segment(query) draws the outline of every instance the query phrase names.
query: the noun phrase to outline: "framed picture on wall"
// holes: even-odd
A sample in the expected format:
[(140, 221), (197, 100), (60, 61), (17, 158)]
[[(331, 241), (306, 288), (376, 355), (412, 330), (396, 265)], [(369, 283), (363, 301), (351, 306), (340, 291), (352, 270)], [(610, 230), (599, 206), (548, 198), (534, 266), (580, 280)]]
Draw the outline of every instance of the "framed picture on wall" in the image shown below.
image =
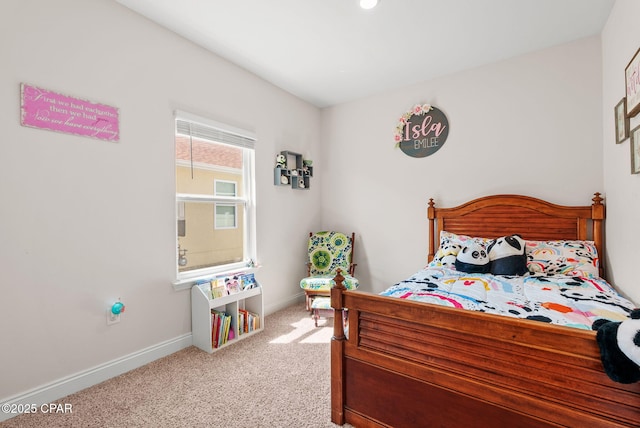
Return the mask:
[(632, 174), (636, 174), (640, 173), (640, 126), (636, 126), (631, 132), (630, 145), (631, 171)]
[(626, 98), (627, 100), (627, 117), (634, 117), (640, 110), (640, 49), (638, 49), (625, 69)]
[(626, 113), (626, 98), (622, 98), (616, 106), (614, 110), (615, 120), (616, 142), (618, 144), (622, 143), (625, 139), (629, 137), (629, 119)]

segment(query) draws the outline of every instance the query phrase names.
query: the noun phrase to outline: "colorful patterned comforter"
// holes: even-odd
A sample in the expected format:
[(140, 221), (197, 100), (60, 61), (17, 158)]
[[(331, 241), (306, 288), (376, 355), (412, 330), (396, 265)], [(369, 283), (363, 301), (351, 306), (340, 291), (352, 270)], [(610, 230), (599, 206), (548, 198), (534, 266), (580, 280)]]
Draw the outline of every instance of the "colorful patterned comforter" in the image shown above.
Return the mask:
[(385, 290), (381, 295), (491, 313), (585, 329), (591, 329), (592, 322), (601, 317), (616, 321), (626, 319), (630, 311), (635, 307), (633, 303), (621, 296), (605, 280), (596, 277), (532, 274), (521, 276), (503, 276), (487, 274), (470, 274), (446, 268), (428, 268), (418, 272), (411, 277)]

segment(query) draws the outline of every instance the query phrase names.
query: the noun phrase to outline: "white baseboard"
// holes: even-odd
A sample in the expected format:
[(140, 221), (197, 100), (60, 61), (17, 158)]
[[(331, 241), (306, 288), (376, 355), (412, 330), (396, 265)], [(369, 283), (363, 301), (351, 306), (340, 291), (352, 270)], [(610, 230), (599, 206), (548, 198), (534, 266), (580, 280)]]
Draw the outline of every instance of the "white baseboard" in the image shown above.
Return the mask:
[[(192, 334), (189, 333), (141, 350), (95, 367), (55, 381), (18, 395), (4, 399), (0, 402), (1, 406), (14, 404), (23, 405), (39, 405), (50, 403), (74, 393), (112, 378), (188, 347), (192, 345)], [(0, 422), (18, 415), (0, 411)]]

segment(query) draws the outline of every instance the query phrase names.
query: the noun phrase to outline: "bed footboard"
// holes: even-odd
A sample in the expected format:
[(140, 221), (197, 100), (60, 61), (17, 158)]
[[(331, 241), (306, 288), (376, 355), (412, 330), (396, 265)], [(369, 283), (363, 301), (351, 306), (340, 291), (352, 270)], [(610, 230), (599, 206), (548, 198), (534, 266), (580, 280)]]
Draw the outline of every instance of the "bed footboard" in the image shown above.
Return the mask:
[[(622, 427), (637, 426), (640, 422), (640, 384), (625, 385), (612, 382), (603, 371), (594, 332), (392, 298), (344, 289), (339, 272), (331, 297), (332, 307), (336, 310), (331, 348), (331, 390), (332, 421), (340, 426), (346, 422), (358, 427), (406, 427), (425, 426), (478, 427), (546, 427), (557, 426)], [(348, 308), (348, 331), (343, 330), (343, 308)]]

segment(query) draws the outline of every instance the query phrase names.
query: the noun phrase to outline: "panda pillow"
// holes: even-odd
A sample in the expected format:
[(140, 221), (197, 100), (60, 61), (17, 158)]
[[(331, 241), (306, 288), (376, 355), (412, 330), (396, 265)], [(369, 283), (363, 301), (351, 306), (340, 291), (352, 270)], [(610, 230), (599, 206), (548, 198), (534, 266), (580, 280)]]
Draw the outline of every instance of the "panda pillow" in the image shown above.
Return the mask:
[(463, 247), (456, 256), (455, 265), (456, 270), (469, 273), (488, 273), (490, 270), (490, 260), (485, 247), (479, 243), (475, 242), (471, 242)]
[(490, 272), (495, 275), (523, 275), (528, 272), (527, 263), (527, 258), (525, 246), (525, 242), (519, 234), (501, 237), (491, 242), (487, 249), (490, 262)]
[(465, 246), (475, 242), (485, 246), (491, 241), (491, 239), (457, 234), (442, 230), (440, 234), (440, 245), (432, 261), (428, 265), (429, 268), (454, 268), (457, 255), (461, 249)]

